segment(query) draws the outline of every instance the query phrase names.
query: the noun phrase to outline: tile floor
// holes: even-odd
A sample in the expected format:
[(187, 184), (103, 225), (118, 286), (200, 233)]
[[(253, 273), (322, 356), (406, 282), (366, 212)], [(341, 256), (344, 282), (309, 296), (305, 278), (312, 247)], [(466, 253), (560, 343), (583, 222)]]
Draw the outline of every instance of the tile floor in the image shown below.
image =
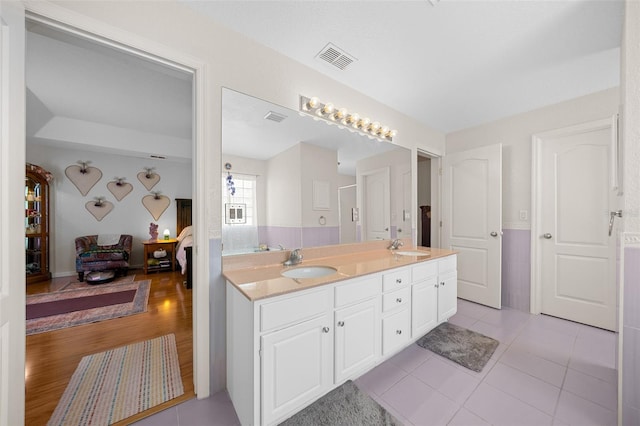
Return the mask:
[[(481, 373), (475, 373), (414, 344), (356, 380), (356, 384), (406, 425), (547, 425), (616, 426), (617, 380), (615, 367), (617, 338), (614, 333), (542, 315), (533, 315), (510, 309), (496, 310), (459, 299), (457, 313), (450, 322), (495, 338), (501, 342), (493, 356)], [(135, 425), (174, 426), (235, 425), (239, 423), (226, 392), (221, 392), (205, 400), (192, 400), (140, 421)]]

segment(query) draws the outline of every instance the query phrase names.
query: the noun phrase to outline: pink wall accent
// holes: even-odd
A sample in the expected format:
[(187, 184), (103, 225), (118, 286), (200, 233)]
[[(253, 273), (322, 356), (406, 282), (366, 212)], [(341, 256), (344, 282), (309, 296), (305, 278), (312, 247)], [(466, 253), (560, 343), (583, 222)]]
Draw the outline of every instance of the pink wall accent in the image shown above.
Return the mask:
[(624, 250), (624, 297), (623, 338), (623, 370), (624, 374), (622, 387), (624, 424), (637, 424), (630, 419), (640, 419), (640, 360), (638, 356), (640, 352), (640, 248), (627, 246)]
[(270, 247), (277, 247), (281, 245), (288, 249), (307, 247), (312, 247), (339, 244), (339, 228), (330, 226), (314, 227), (307, 227), (303, 228), (297, 227), (259, 226), (258, 229), (258, 237), (260, 244), (266, 244)]
[(527, 312), (530, 310), (530, 296), (531, 282), (530, 278), (531, 268), (531, 252), (530, 248), (531, 238), (531, 230), (504, 229), (502, 239), (502, 305), (508, 307)]

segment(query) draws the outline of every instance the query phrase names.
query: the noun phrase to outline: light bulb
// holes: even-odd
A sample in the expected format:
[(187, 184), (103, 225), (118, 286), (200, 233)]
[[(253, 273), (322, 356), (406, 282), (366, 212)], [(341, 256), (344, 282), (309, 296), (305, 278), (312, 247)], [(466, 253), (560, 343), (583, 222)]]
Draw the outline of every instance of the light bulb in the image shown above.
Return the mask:
[(373, 134), (377, 134), (378, 131), (380, 127), (380, 123), (376, 121), (376, 122), (371, 123), (368, 128), (369, 131)]
[(315, 109), (318, 105), (319, 104), (319, 100), (317, 97), (314, 97), (310, 98), (306, 105), (307, 109), (311, 110)]
[(325, 115), (329, 115), (333, 113), (334, 109), (334, 105), (331, 103), (326, 103), (320, 111), (321, 111), (321, 114)]
[(359, 120), (357, 124), (357, 127), (361, 129), (367, 129), (368, 125), (369, 127), (370, 119), (366, 117), (364, 117)]
[(341, 108), (337, 110), (336, 110), (332, 117), (334, 119), (339, 121), (346, 117), (347, 113), (347, 111), (345, 108)]
[(351, 126), (356, 127), (359, 120), (360, 119), (359, 114), (355, 113), (351, 113), (353, 114), (349, 114), (346, 118), (346, 124), (353, 125)]
[(386, 136), (390, 139), (393, 139), (397, 134), (397, 130), (390, 130), (388, 136)]
[(385, 137), (388, 135), (389, 131), (390, 130), (388, 126), (382, 126), (380, 130), (380, 134)]

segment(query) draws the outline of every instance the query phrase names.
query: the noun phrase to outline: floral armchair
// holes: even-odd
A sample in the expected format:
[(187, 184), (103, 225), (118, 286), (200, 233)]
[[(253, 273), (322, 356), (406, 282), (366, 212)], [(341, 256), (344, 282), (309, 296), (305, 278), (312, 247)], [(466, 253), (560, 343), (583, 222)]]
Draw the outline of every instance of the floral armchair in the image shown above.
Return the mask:
[(109, 245), (98, 245), (98, 235), (83, 236), (75, 239), (76, 257), (76, 269), (79, 281), (84, 281), (84, 276), (85, 272), (111, 270), (115, 269), (116, 273), (120, 272), (125, 276), (129, 266), (129, 259), (131, 254), (132, 242), (132, 235), (121, 234), (117, 244)]

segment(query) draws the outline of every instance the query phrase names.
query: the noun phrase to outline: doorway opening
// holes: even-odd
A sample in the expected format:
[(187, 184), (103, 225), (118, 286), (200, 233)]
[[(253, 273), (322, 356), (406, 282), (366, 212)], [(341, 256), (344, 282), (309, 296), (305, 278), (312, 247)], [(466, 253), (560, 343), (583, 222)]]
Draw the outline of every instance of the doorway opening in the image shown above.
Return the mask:
[[(73, 273), (73, 238), (80, 235), (108, 233), (134, 234), (134, 242), (130, 265), (137, 268), (150, 260), (142, 257), (141, 242), (148, 240), (149, 222), (156, 223), (174, 239), (178, 236), (175, 198), (193, 199), (196, 192), (195, 149), (195, 71), (181, 65), (118, 44), (41, 18), (30, 16), (27, 20), (26, 66), (27, 104), (26, 161), (34, 164), (45, 163), (57, 176), (56, 194), (52, 194), (51, 253), (50, 263), (55, 277), (60, 279)], [(165, 299), (154, 302), (153, 294), (148, 305), (160, 321), (154, 321), (154, 333), (171, 334), (170, 312), (181, 311), (184, 315), (179, 346), (189, 346), (185, 352), (189, 369), (182, 377), (191, 398), (194, 394), (195, 346), (193, 327), (195, 306), (191, 307), (192, 290), (184, 289), (182, 273), (168, 271), (139, 278), (151, 280), (152, 292), (156, 284)], [(85, 336), (85, 344), (75, 345), (68, 341), (49, 342), (49, 355), (32, 357), (30, 352), (34, 348), (27, 343), (27, 409), (29, 413), (29, 372), (35, 375), (36, 366), (29, 363), (29, 358), (51, 361), (53, 352), (76, 350), (73, 358), (123, 345), (126, 333), (130, 339), (146, 340), (149, 318), (142, 314), (128, 318), (127, 327), (106, 327)], [(93, 160), (92, 166), (102, 170), (103, 177), (85, 196), (74, 190), (64, 173), (66, 167), (82, 160)], [(108, 215), (97, 221), (85, 210), (85, 203), (104, 196), (115, 206)], [(170, 205), (162, 214), (154, 216), (139, 200), (158, 191), (169, 199)], [(133, 187), (131, 193), (114, 200), (106, 183), (124, 176)], [(162, 178), (156, 188), (149, 189), (136, 175), (146, 168), (151, 168)], [(70, 376), (77, 363), (59, 371)], [(163, 98), (174, 102), (170, 106)], [(195, 224), (195, 217), (188, 222)]]
[(440, 163), (440, 157), (434, 155), (423, 151), (418, 150), (417, 155), (417, 210), (415, 213), (417, 220), (417, 245), (425, 247), (440, 247)]

